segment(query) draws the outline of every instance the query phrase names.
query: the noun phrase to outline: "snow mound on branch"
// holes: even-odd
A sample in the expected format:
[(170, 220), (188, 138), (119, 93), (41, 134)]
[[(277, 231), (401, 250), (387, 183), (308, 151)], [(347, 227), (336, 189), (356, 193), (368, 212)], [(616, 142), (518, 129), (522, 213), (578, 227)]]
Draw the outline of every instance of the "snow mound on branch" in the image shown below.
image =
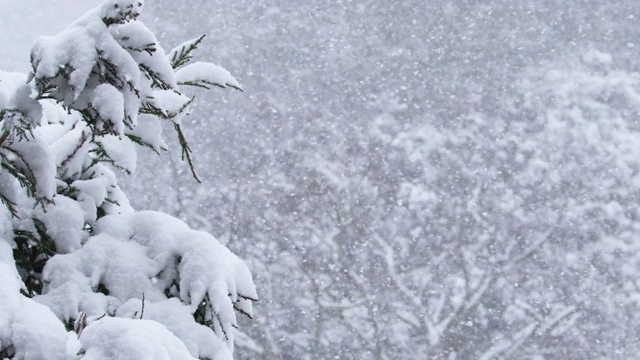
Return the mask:
[(21, 162), (32, 178), (37, 179), (34, 185), (35, 187), (35, 196), (38, 198), (52, 199), (56, 191), (55, 180), (56, 168), (54, 163), (54, 159), (50, 151), (49, 146), (46, 141), (36, 136), (26, 141), (22, 141), (11, 144), (11, 152), (22, 160)]
[[(177, 90), (174, 73), (164, 51), (159, 45), (155, 36), (143, 23), (135, 21), (141, 10), (141, 1), (119, 0), (111, 0), (86, 14), (57, 35), (38, 38), (34, 44), (31, 54), (33, 73), (37, 89), (40, 94), (50, 93), (53, 98), (63, 102), (65, 106), (78, 109), (85, 108), (89, 102), (103, 120), (113, 122), (115, 134), (123, 135), (121, 97), (124, 104), (124, 118), (131, 126), (135, 125), (141, 101), (152, 96), (151, 85), (159, 83), (163, 88)], [(121, 93), (117, 97), (115, 91)]]
[(104, 2), (100, 8), (102, 18), (119, 23), (134, 20), (140, 15), (144, 4), (144, 0), (110, 0)]
[(46, 227), (48, 235), (52, 238), (55, 243), (56, 249), (59, 253), (70, 253), (80, 248), (85, 236), (83, 229), (85, 223), (85, 219), (81, 208), (76, 201), (61, 195), (57, 195), (55, 199), (55, 203), (47, 206), (46, 211), (38, 209), (38, 216)]
[(138, 123), (134, 129), (127, 131), (127, 135), (132, 136), (140, 141), (157, 153), (163, 150), (167, 150), (168, 146), (162, 136), (162, 122), (156, 117), (149, 115), (141, 114), (138, 119)]
[[(105, 216), (94, 225), (94, 234), (81, 249), (69, 254), (55, 256), (48, 262), (43, 272), (43, 277), (47, 284), (44, 294), (36, 299), (47, 305), (62, 319), (77, 319), (81, 311), (93, 316), (123, 312), (119, 308), (128, 301), (145, 295), (150, 315), (157, 314), (156, 319), (164, 321), (175, 330), (176, 335), (186, 342), (193, 351), (205, 351), (211, 354), (219, 352), (219, 346), (210, 349), (212, 335), (203, 334), (206, 329), (193, 322), (193, 315), (204, 302), (208, 303), (205, 317), (211, 321), (219, 343), (225, 342), (232, 350), (233, 338), (233, 329), (237, 324), (234, 308), (251, 315), (251, 301), (257, 299), (256, 289), (246, 264), (209, 234), (193, 230), (181, 221), (163, 213), (149, 212)], [(179, 297), (180, 303), (167, 303), (167, 295)], [(170, 309), (176, 310), (176, 314), (161, 311)], [(193, 324), (187, 326), (187, 319)]]
[(146, 320), (114, 318), (103, 318), (92, 323), (83, 331), (80, 340), (82, 347), (85, 351), (84, 360), (104, 360), (108, 359), (131, 360), (168, 360), (197, 359), (190, 354), (184, 343), (162, 325), (154, 321)]
[(134, 21), (123, 24), (110, 27), (109, 30), (112, 35), (124, 49), (128, 49), (131, 56), (149, 76), (154, 77), (159, 81), (163, 88), (175, 90), (179, 90), (175, 78), (175, 73), (170, 63), (164, 50), (160, 45), (154, 33), (150, 30), (141, 22)]
[(98, 23), (111, 24), (119, 24), (137, 19), (141, 12), (144, 5), (144, 0), (106, 0), (99, 6), (87, 12), (68, 27), (86, 26)]
[(184, 305), (179, 299), (173, 298), (165, 301), (145, 304), (144, 312), (141, 311), (141, 299), (135, 299), (130, 300), (119, 308), (116, 316), (124, 318), (131, 318), (143, 316), (144, 319), (157, 321), (163, 325), (185, 343), (191, 354), (198, 354), (202, 358), (206, 358), (214, 360), (232, 360), (232, 355), (230, 351), (218, 337), (208, 328), (193, 321), (193, 315), (189, 309), (189, 307)]
[(185, 116), (186, 112), (184, 111), (189, 104), (191, 99), (184, 95), (171, 90), (154, 90), (150, 103), (156, 108), (165, 116), (171, 119), (173, 122), (180, 123), (181, 118)]
[(193, 84), (205, 86), (210, 85), (216, 86), (224, 88), (229, 87), (235, 88), (240, 90), (241, 86), (237, 80), (233, 77), (229, 71), (215, 64), (206, 62), (196, 62), (179, 69), (176, 73), (176, 78), (179, 84)]
[(15, 353), (14, 358), (19, 359), (62, 359), (66, 356), (67, 343), (69, 336), (61, 323), (47, 307), (23, 296), (19, 292), (22, 285), (17, 274), (12, 256), (12, 249), (4, 240), (0, 239), (0, 287), (0, 350), (4, 349), (4, 345), (12, 345)]
[(94, 89), (91, 103), (101, 118), (112, 123), (117, 135), (123, 135), (125, 126), (124, 121), (125, 116), (124, 109), (124, 99), (122, 93), (115, 87), (109, 84), (101, 84)]
[(109, 155), (111, 164), (117, 168), (125, 171), (131, 173), (135, 172), (137, 163), (137, 158), (136, 145), (129, 139), (125, 137), (120, 138), (110, 135), (106, 135), (96, 141)]
[(32, 48), (31, 54), (32, 64), (34, 67), (34, 75), (36, 79), (50, 78), (54, 78), (62, 71), (66, 69), (70, 70), (68, 83), (74, 90), (74, 97), (77, 97), (86, 86), (86, 82), (96, 62), (95, 50), (96, 46), (96, 39), (86, 30), (78, 27), (68, 29), (56, 36), (47, 36), (36, 39)]
[(63, 176), (71, 177), (82, 172), (83, 166), (88, 156), (90, 149), (89, 135), (90, 131), (84, 122), (79, 122), (75, 128), (68, 132), (51, 144), (51, 150), (56, 162), (57, 168), (61, 170)]
[[(31, 88), (27, 83), (27, 75), (15, 72), (4, 72), (0, 70), (0, 109), (15, 109), (26, 115), (26, 119), (33, 125), (38, 125), (39, 121), (42, 117), (42, 107), (39, 102), (31, 98)], [(6, 123), (1, 127), (6, 128)]]

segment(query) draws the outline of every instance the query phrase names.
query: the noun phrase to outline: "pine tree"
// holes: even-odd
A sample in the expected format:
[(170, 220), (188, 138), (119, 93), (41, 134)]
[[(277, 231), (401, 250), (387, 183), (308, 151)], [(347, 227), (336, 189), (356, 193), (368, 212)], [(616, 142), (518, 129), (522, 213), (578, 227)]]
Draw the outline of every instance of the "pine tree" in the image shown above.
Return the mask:
[(179, 220), (163, 213), (135, 211), (118, 185), (115, 171), (134, 172), (137, 148), (144, 147), (159, 153), (168, 148), (161, 136), (163, 121), (172, 124), (192, 173), (198, 179), (181, 123), (194, 99), (182, 92), (186, 86), (242, 89), (237, 81), (225, 70), (211, 63), (190, 61), (205, 35), (184, 43), (166, 54), (151, 31), (138, 19), (144, 3), (140, 0), (108, 0), (55, 36), (37, 39), (31, 54), (32, 72), (28, 75), (0, 73), (0, 228), (0, 357), (23, 359), (160, 359), (231, 359), (233, 350), (233, 328), (237, 326), (235, 311), (250, 317), (257, 295), (248, 267), (209, 234), (192, 230)]

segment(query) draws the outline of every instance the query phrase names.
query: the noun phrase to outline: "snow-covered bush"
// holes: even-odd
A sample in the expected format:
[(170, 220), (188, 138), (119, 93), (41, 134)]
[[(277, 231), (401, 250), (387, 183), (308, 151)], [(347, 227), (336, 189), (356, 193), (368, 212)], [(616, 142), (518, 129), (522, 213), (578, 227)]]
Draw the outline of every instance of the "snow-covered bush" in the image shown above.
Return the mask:
[(32, 72), (28, 75), (0, 72), (0, 303), (0, 357), (22, 359), (231, 359), (233, 350), (233, 329), (236, 325), (236, 311), (250, 317), (257, 294), (247, 265), (209, 234), (193, 230), (179, 220), (162, 213), (134, 211), (118, 185), (114, 171), (135, 171), (137, 147), (144, 147), (159, 152), (167, 148), (161, 136), (163, 122), (171, 123), (179, 138), (183, 154), (195, 176), (189, 148), (181, 129), (181, 122), (194, 98), (184, 95), (182, 86), (241, 88), (229, 72), (211, 63), (188, 63), (204, 36), (185, 42), (167, 54), (151, 31), (137, 19), (143, 6), (143, 0), (108, 0), (55, 36), (37, 39), (31, 52)]

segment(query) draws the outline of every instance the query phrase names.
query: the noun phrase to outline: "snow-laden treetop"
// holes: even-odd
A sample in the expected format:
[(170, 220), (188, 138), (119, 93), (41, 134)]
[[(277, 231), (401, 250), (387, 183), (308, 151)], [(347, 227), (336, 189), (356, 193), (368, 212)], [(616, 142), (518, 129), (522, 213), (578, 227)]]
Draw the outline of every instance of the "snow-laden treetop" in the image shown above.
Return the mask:
[(247, 265), (208, 233), (193, 230), (181, 221), (163, 213), (135, 211), (119, 187), (113, 169), (134, 172), (138, 145), (160, 152), (167, 147), (162, 138), (162, 122), (172, 123), (192, 170), (190, 151), (180, 125), (194, 98), (183, 94), (183, 86), (241, 88), (227, 70), (207, 62), (188, 63), (204, 36), (182, 43), (167, 55), (151, 30), (138, 20), (144, 1), (110, 0), (86, 14), (57, 35), (37, 39), (31, 53), (32, 73), (28, 76), (0, 72), (0, 228), (0, 334), (0, 356), (21, 359), (231, 359), (233, 348), (233, 334), (237, 326), (236, 311), (252, 317), (252, 303), (258, 297)]

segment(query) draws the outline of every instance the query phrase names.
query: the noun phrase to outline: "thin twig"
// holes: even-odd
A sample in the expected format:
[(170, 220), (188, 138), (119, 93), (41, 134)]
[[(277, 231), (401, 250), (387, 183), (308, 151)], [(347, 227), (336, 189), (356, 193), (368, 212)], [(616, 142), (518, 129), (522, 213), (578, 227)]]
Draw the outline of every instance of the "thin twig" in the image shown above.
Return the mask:
[(62, 169), (66, 167), (82, 148), (85, 143), (89, 138), (87, 133), (83, 131), (81, 136), (80, 141), (76, 147), (70, 155), (61, 163), (60, 168)]
[(143, 319), (145, 307), (145, 294), (143, 291), (142, 296), (142, 304), (141, 308), (140, 319)]
[(177, 133), (180, 144), (182, 148), (182, 158), (183, 162), (186, 159), (190, 168), (193, 177), (198, 183), (202, 183), (202, 182), (197, 173), (194, 166), (191, 156), (192, 151), (189, 146), (185, 136), (182, 130), (180, 125), (174, 122), (174, 127)]

